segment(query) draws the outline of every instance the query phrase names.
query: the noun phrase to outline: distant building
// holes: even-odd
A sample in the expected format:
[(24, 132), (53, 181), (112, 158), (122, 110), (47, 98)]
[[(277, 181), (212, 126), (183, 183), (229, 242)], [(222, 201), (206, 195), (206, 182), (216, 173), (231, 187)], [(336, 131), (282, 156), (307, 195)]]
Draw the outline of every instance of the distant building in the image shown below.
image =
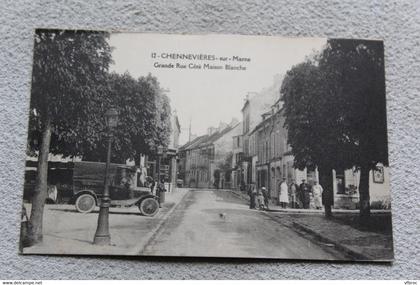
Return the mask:
[(243, 152), (241, 162), (237, 162), (238, 167), (236, 176), (240, 175), (246, 184), (256, 184), (257, 182), (256, 164), (257, 158), (257, 151), (255, 147), (256, 139), (256, 134), (250, 134), (263, 119), (261, 115), (262, 114), (270, 111), (273, 104), (279, 98), (280, 94), (279, 93), (283, 78), (281, 75), (275, 75), (273, 84), (269, 87), (264, 89), (258, 93), (249, 93), (241, 110), (242, 114), (242, 146)]
[[(177, 159), (179, 144), (179, 138), (181, 131), (179, 120), (176, 111), (173, 111), (170, 118), (171, 127), (171, 131), (168, 145), (160, 159), (160, 177), (164, 179), (165, 183), (167, 183), (166, 187), (169, 192), (173, 190), (177, 187), (178, 167)], [(147, 155), (142, 155), (139, 162), (141, 171), (141, 176), (140, 180), (144, 183), (146, 176), (150, 176), (157, 180), (158, 175), (157, 162), (156, 158), (150, 159)]]
[[(304, 178), (311, 186), (315, 181), (319, 181), (319, 174), (317, 169), (311, 170), (306, 169), (300, 170), (293, 167), (294, 159), (291, 148), (287, 141), (288, 132), (284, 125), (285, 119), (284, 115), (283, 102), (279, 99), (272, 106), (270, 111), (262, 114), (262, 121), (249, 133), (250, 143), (249, 147), (251, 156), (256, 157), (255, 162), (252, 167), (256, 173), (256, 183), (258, 187), (266, 187), (269, 191), (272, 200), (277, 201), (279, 194), (279, 184), (284, 177), (289, 185), (294, 180), (299, 185)], [(354, 169), (341, 170), (332, 170), (333, 184), (334, 207), (339, 208), (356, 209), (359, 201), (359, 191), (360, 173)], [(389, 181), (389, 175), (388, 168), (378, 164), (378, 170), (370, 171), (370, 177), (369, 188), (372, 207), (387, 208), (390, 202)]]
[(240, 125), (237, 120), (233, 120), (230, 124), (221, 123), (217, 128), (209, 127), (206, 135), (200, 136), (182, 146), (179, 151), (179, 160), (178, 164), (180, 168), (180, 173), (183, 178), (185, 186), (190, 187), (202, 188), (223, 187), (231, 187), (230, 182), (230, 175), (228, 179), (223, 175), (226, 168), (231, 168), (231, 157), (233, 149), (232, 142), (232, 137), (240, 134)]
[(240, 124), (240, 128), (239, 133), (238, 135), (232, 137), (233, 148), (232, 161), (232, 188), (237, 189), (239, 189), (242, 181), (245, 181), (244, 176), (243, 170), (241, 166), (241, 165), (243, 161), (243, 143), (242, 124)]
[(168, 148), (173, 149), (178, 149), (179, 145), (179, 139), (181, 131), (181, 129), (179, 121), (176, 110), (174, 110), (170, 118), (171, 124), (171, 128), (172, 130), (170, 136)]
[[(178, 164), (180, 169), (180, 174), (182, 174), (183, 182), (184, 187), (197, 187), (199, 179), (204, 176), (208, 176), (208, 170), (209, 166), (208, 158), (213, 154), (209, 153), (206, 156), (204, 153), (205, 149), (201, 148), (200, 145), (203, 142), (210, 136), (208, 135), (204, 135), (198, 137), (182, 146), (179, 151), (180, 160)], [(211, 152), (212, 148), (207, 151)]]
[(293, 162), (294, 158), (292, 155), (291, 148), (287, 141), (287, 131), (284, 127), (285, 118), (282, 107), (284, 102), (279, 99), (271, 106), (269, 111), (262, 114), (262, 121), (251, 131), (249, 135), (252, 139), (250, 141), (250, 147), (254, 160), (252, 166), (255, 173), (255, 182), (258, 187), (266, 187), (269, 191), (271, 197), (275, 200), (279, 197), (280, 184), (284, 177), (289, 185), (294, 180), (299, 184), (303, 178), (310, 183), (318, 180), (318, 175), (317, 171), (303, 171), (293, 168)]
[(179, 144), (179, 138), (181, 131), (179, 120), (176, 111), (174, 110), (171, 116), (171, 133), (167, 151), (167, 164), (169, 173), (169, 177), (168, 181), (170, 184), (171, 189), (175, 189), (177, 185), (178, 168), (177, 167), (177, 159)]

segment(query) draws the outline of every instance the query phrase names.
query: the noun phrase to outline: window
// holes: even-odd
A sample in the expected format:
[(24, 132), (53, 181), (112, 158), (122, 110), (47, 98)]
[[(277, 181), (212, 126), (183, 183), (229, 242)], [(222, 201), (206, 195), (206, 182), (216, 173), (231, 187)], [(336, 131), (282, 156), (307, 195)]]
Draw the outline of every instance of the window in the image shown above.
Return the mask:
[(238, 136), (236, 137), (235, 138), (235, 147), (238, 148), (240, 147), (240, 137)]
[(294, 162), (290, 161), (288, 162), (287, 163), (287, 179), (290, 183), (294, 178), (293, 163)]
[(282, 170), (283, 177), (281, 178), (286, 178), (287, 172), (287, 167), (284, 163), (283, 166), (283, 172)]
[(345, 194), (345, 178), (344, 171), (336, 171), (336, 180), (337, 194)]
[(244, 134), (249, 132), (249, 126), (250, 122), (249, 113), (247, 113), (246, 115), (245, 113), (244, 128), (243, 132)]
[(269, 158), (269, 151), (268, 142), (267, 140), (265, 144), (266, 144), (265, 148), (266, 146), (265, 159), (268, 160)]
[(384, 167), (382, 166), (376, 166), (376, 169), (373, 170), (373, 182), (376, 183), (384, 183)]
[(272, 158), (276, 156), (275, 147), (275, 134), (273, 131), (271, 138), (271, 143), (270, 147), (271, 157)]
[(316, 177), (316, 172), (312, 170), (310, 172), (308, 169), (307, 174), (307, 179), (309, 184), (313, 185), (316, 180), (317, 182)]

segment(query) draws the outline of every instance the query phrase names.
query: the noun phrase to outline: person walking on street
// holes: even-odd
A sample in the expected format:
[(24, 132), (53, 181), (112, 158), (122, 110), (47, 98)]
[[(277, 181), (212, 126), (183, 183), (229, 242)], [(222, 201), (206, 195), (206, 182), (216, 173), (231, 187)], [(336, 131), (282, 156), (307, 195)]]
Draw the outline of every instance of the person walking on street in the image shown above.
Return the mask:
[(264, 198), (263, 191), (266, 191), (266, 189), (267, 188), (263, 187), (259, 189), (258, 190), (257, 194), (258, 208), (261, 210), (265, 209)]
[(300, 185), (296, 184), (297, 189), (296, 190), (296, 196), (297, 208), (302, 209), (303, 207), (303, 192), (302, 194)]
[(256, 207), (256, 189), (254, 184), (251, 184), (249, 185), (248, 194), (250, 198), (250, 209), (255, 209)]
[(156, 184), (154, 179), (152, 177), (148, 176), (146, 178), (147, 186), (151, 188), (150, 189), (151, 194), (155, 194), (154, 193), (155, 184)]
[(162, 204), (160, 203), (164, 201), (161, 201), (161, 197), (162, 197), (161, 193), (166, 192), (166, 190), (164, 184), (164, 179), (162, 179), (160, 183), (157, 183), (156, 190), (156, 194), (159, 205), (159, 208), (163, 207), (160, 205)]
[(316, 181), (315, 181), (313, 186), (312, 187), (312, 193), (314, 200), (314, 204), (316, 209), (321, 209), (322, 207), (322, 197), (323, 189), (321, 185)]
[(305, 209), (309, 209), (310, 201), (310, 195), (311, 189), (309, 184), (307, 184), (305, 179), (303, 179), (301, 184), (300, 185), (301, 199), (303, 204), (303, 208)]
[(241, 179), (240, 186), (240, 191), (243, 192), (245, 191), (246, 186), (244, 181), (242, 180)]
[(291, 208), (296, 208), (298, 207), (297, 198), (298, 192), (298, 188), (295, 182), (295, 180), (293, 180), (291, 184), (289, 186), (289, 194), (291, 206)]
[(288, 186), (286, 182), (286, 178), (283, 178), (283, 180), (280, 186), (279, 200), (281, 208), (286, 208), (288, 203), (289, 203), (288, 190)]
[(262, 192), (265, 208), (265, 209), (269, 209), (269, 195), (268, 190), (264, 187), (262, 187)]

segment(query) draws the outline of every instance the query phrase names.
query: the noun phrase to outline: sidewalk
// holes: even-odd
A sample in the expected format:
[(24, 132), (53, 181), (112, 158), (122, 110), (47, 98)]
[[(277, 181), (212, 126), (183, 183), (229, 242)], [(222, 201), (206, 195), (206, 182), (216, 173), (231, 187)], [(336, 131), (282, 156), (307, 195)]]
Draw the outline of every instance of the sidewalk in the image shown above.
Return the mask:
[(316, 238), (321, 242), (334, 245), (335, 248), (345, 253), (354, 260), (369, 261), (392, 261), (394, 257), (392, 245), (392, 230), (380, 231), (375, 231), (374, 224), (381, 220), (391, 218), (387, 215), (377, 214), (373, 214), (369, 223), (372, 225), (370, 229), (362, 228), (358, 223), (354, 224), (349, 224), (344, 221), (355, 214), (336, 214), (332, 219), (327, 219), (322, 216), (309, 216), (298, 218), (293, 221), (293, 226), (300, 230)]
[[(330, 219), (324, 218), (324, 210), (302, 209), (284, 209), (277, 206), (270, 205), (270, 210), (261, 212), (276, 221), (306, 236), (318, 241), (326, 246), (333, 247), (349, 256), (349, 258), (356, 260), (363, 260), (392, 261), (394, 257), (393, 253), (392, 242), (391, 211), (373, 210), (368, 225), (361, 226), (359, 222), (359, 210), (333, 210), (333, 217)], [(231, 192), (249, 202), (248, 195), (235, 191)]]
[[(43, 242), (34, 246), (22, 249), (24, 254), (66, 254), (89, 255), (137, 255), (143, 248), (143, 247), (163, 223), (178, 204), (189, 191), (189, 189), (179, 188), (170, 193), (167, 193), (165, 202), (157, 215), (153, 217), (149, 217), (141, 216), (137, 207), (123, 208), (110, 208), (109, 223), (109, 227), (112, 246), (98, 246), (92, 244), (97, 225), (98, 209), (91, 213), (87, 214), (83, 214), (79, 213), (74, 209), (74, 205), (46, 205), (44, 212), (44, 229)], [(30, 205), (25, 205), (30, 214)]]
[[(269, 204), (269, 207), (268, 212), (280, 212), (289, 213), (291, 214), (296, 213), (315, 214), (324, 215), (324, 211), (323, 209), (319, 210), (315, 209), (303, 209), (283, 208), (278, 205)], [(360, 210), (356, 209), (354, 210), (346, 209), (332, 209), (333, 214), (334, 213), (351, 213), (358, 214)], [(231, 190), (227, 190), (229, 191), (241, 198), (249, 202), (249, 195), (245, 193), (239, 191)], [(389, 210), (378, 210), (374, 209), (376, 210), (371, 210), (371, 212), (376, 214), (377, 213), (389, 214), (392, 212)]]

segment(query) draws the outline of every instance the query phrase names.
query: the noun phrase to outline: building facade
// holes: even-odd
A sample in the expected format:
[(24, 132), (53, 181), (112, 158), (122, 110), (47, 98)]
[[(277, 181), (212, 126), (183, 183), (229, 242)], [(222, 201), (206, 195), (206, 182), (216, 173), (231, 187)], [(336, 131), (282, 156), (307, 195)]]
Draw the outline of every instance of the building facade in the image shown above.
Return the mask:
[(254, 158), (252, 166), (251, 176), (255, 176), (254, 183), (259, 187), (266, 187), (273, 201), (277, 201), (279, 196), (280, 184), (284, 178), (288, 184), (293, 182), (300, 183), (303, 178), (311, 183), (319, 178), (317, 171), (298, 170), (293, 167), (293, 157), (291, 153), (291, 148), (287, 141), (287, 131), (284, 127), (285, 118), (283, 111), (283, 103), (279, 98), (271, 107), (269, 111), (262, 114), (262, 120), (250, 133), (250, 152)]
[(258, 133), (252, 131), (263, 121), (263, 117), (261, 115), (270, 111), (274, 102), (279, 98), (279, 92), (282, 82), (283, 76), (279, 75), (276, 75), (271, 86), (262, 90), (262, 91), (258, 93), (248, 94), (244, 104), (241, 110), (242, 114), (242, 125), (243, 123), (242, 132), (242, 160), (239, 164), (240, 171), (242, 175), (244, 183), (249, 184), (257, 184), (257, 167), (256, 167), (258, 158), (257, 153), (258, 152), (257, 145), (257, 139)]
[[(294, 157), (290, 146), (287, 141), (288, 132), (284, 126), (285, 120), (283, 102), (279, 99), (273, 105), (270, 112), (262, 113), (262, 121), (250, 133), (250, 143), (249, 147), (251, 156), (256, 156), (255, 163), (250, 167), (255, 168), (250, 172), (255, 172), (256, 178), (255, 182), (258, 187), (266, 187), (269, 191), (272, 201), (278, 201), (280, 184), (283, 178), (289, 184), (293, 182), (300, 184), (304, 178), (311, 186), (315, 181), (319, 181), (319, 174), (317, 169), (312, 170), (306, 169), (301, 170), (294, 168)], [(359, 201), (359, 190), (360, 175), (359, 171), (354, 168), (340, 171), (332, 169), (334, 208), (356, 209)], [(371, 200), (371, 204), (373, 208), (390, 208), (389, 169), (378, 163), (376, 171), (370, 171), (370, 175), (369, 188)]]
[(178, 171), (177, 158), (179, 146), (179, 137), (181, 132), (181, 128), (177, 114), (178, 113), (174, 110), (171, 116), (171, 133), (169, 141), (168, 147), (165, 154), (166, 162), (163, 166), (168, 173), (167, 183), (169, 183), (168, 190), (171, 191), (177, 187), (177, 181)]
[(244, 172), (241, 166), (241, 164), (243, 161), (243, 141), (242, 128), (242, 124), (239, 124), (240, 130), (239, 129), (239, 134), (235, 136), (233, 136), (232, 141), (233, 152), (232, 157), (232, 174), (231, 172), (232, 178), (231, 177), (232, 184), (232, 188), (235, 189), (239, 189), (242, 181), (245, 181), (244, 176)]
[(185, 186), (196, 188), (231, 188), (230, 175), (227, 179), (227, 172), (231, 170), (231, 164), (233, 152), (232, 137), (239, 135), (241, 132), (241, 124), (236, 120), (232, 120), (231, 124), (222, 123), (216, 128), (213, 127), (209, 128), (207, 134), (199, 137), (181, 147), (179, 153), (179, 160), (178, 164), (183, 174), (183, 182)]

